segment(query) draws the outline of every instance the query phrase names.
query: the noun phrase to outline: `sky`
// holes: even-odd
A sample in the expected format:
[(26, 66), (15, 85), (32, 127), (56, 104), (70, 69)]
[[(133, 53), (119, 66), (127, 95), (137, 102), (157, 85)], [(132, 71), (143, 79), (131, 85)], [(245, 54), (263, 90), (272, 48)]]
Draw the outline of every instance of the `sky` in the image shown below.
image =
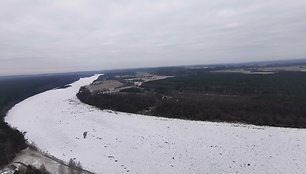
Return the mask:
[(155, 0), (0, 0), (0, 75), (34, 74), (41, 73), (98, 70), (139, 67), (226, 63), (289, 59), (306, 58), (306, 0)]

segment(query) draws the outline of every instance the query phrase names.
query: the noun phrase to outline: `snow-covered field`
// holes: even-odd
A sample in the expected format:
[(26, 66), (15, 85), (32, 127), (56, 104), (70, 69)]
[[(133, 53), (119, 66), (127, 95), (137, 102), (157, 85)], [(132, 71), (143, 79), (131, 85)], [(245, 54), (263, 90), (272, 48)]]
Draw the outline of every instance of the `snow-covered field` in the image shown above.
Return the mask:
[[(10, 110), (6, 118), (7, 122), (20, 130), (27, 132), (25, 136), (43, 150), (59, 158), (68, 161), (71, 157), (81, 162), (83, 167), (97, 173), (183, 173), (257, 173), (291, 173), (306, 173), (306, 130), (267, 127), (233, 124), (178, 120), (107, 111), (102, 111), (82, 103), (76, 98), (76, 94), (81, 86), (89, 84), (99, 76), (97, 75), (87, 78), (83, 78), (72, 84), (70, 88), (51, 90), (37, 95), (27, 99), (18, 104)], [(84, 139), (84, 132), (88, 133)]]

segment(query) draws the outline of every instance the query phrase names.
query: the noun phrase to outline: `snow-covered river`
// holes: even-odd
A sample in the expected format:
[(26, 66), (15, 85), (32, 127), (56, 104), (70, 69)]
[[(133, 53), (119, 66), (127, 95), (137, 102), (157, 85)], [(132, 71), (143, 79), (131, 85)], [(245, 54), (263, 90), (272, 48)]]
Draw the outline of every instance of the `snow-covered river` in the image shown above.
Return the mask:
[[(306, 173), (306, 130), (300, 129), (291, 129), (220, 123), (203, 122), (161, 118), (139, 115), (106, 111), (102, 111), (82, 103), (76, 98), (76, 94), (81, 86), (89, 84), (99, 76), (98, 75), (81, 79), (67, 88), (47, 91), (29, 98), (14, 106), (9, 112), (6, 118), (6, 122), (22, 131), (26, 131), (26, 137), (41, 149), (59, 158), (67, 161), (72, 158), (80, 162), (84, 168), (99, 173), (151, 173), (155, 174), (176, 173), (254, 173)], [(84, 132), (88, 135), (84, 138)]]

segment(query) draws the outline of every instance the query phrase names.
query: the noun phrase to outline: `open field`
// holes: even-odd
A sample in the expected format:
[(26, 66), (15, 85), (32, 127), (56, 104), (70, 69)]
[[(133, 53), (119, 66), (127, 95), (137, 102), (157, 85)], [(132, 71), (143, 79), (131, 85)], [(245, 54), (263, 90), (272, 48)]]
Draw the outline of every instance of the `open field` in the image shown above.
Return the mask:
[(221, 70), (213, 71), (211, 72), (220, 73), (234, 73), (249, 74), (260, 75), (260, 74), (264, 75), (269, 74), (273, 74), (277, 73), (271, 70), (268, 71), (268, 70), (251, 71), (250, 70), (240, 69), (228, 69), (226, 70)]
[(91, 93), (107, 91), (113, 91), (117, 88), (123, 86), (123, 84), (118, 81), (114, 80), (105, 80), (103, 81), (98, 81), (94, 82), (91, 84), (87, 86)]
[(258, 68), (258, 70), (265, 71), (306, 71), (306, 66), (304, 65), (299, 65), (297, 66), (280, 66), (266, 67)]

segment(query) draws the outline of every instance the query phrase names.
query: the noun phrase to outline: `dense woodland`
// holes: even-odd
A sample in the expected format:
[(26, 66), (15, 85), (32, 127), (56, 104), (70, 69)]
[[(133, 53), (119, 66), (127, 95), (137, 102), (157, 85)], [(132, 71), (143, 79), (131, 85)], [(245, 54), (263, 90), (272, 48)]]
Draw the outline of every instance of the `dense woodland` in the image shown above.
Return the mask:
[(92, 95), (83, 87), (77, 95), (81, 101), (98, 107), (102, 109), (109, 109), (126, 112), (137, 113), (166, 117), (196, 120), (223, 121), (247, 123), (259, 125), (306, 128), (306, 72), (279, 72), (275, 74), (258, 74), (220, 73), (198, 72), (194, 73), (181, 74), (175, 77), (162, 80), (148, 82), (143, 84), (141, 89), (137, 89), (125, 90), (118, 93)]
[(0, 78), (0, 167), (10, 162), (14, 158), (16, 153), (23, 148), (27, 147), (25, 139), (23, 134), (17, 130), (12, 128), (4, 122), (4, 117), (7, 111), (17, 103), (26, 98), (44, 91), (58, 87), (62, 87), (77, 80), (81, 77), (87, 74), (69, 74), (67, 75), (61, 74), (57, 75), (52, 75), (30, 76), (8, 77)]

